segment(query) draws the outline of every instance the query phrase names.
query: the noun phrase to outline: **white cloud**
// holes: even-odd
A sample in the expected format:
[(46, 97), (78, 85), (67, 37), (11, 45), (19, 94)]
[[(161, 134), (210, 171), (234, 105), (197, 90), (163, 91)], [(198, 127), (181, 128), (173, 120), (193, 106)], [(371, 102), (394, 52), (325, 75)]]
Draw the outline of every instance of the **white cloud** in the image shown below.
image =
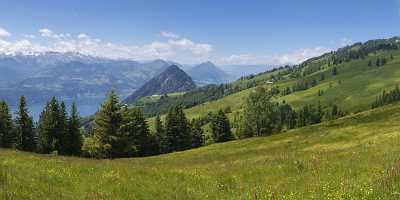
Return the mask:
[(22, 36), (25, 38), (32, 39), (36, 38), (36, 36), (32, 34), (23, 34)]
[(46, 37), (52, 37), (53, 35), (53, 31), (50, 31), (52, 30), (45, 28), (43, 28), (39, 30), (39, 34), (40, 32), (41, 36)]
[(78, 39), (83, 39), (88, 38), (88, 35), (84, 33), (82, 33), (78, 35)]
[(26, 39), (21, 39), (23, 40), (19, 40), (11, 42), (0, 40), (0, 51), (1, 53), (10, 54), (20, 53), (29, 54), (34, 54), (40, 52), (50, 51), (52, 49), (49, 49), (43, 46), (36, 44), (35, 44), (30, 41)]
[(263, 55), (245, 54), (233, 55), (225, 57), (220, 58), (214, 61), (218, 64), (224, 65), (235, 64), (257, 64), (274, 65), (297, 64), (302, 62), (310, 58), (321, 55), (332, 50), (322, 47), (318, 47), (316, 48), (306, 48), (297, 50), (289, 53), (273, 55)]
[(159, 33), (161, 34), (160, 35), (163, 37), (176, 39), (180, 38), (180, 36), (172, 32), (167, 32), (163, 31)]
[(194, 42), (186, 38), (181, 38), (183, 39), (173, 40), (169, 40), (168, 43), (172, 46), (181, 50), (188, 50), (197, 55), (205, 55), (209, 54), (212, 50), (212, 46), (209, 44), (194, 43)]
[(188, 50), (195, 55), (206, 56), (212, 51), (212, 45), (208, 44), (196, 43), (191, 40), (187, 38), (184, 38), (175, 33), (162, 31), (160, 34), (161, 36), (169, 39), (168, 43), (172, 49), (176, 49), (185, 51)]
[[(213, 47), (211, 44), (196, 42), (188, 38), (169, 32), (160, 32), (164, 40), (155, 41), (142, 45), (129, 45), (110, 42), (95, 38), (86, 33), (81, 33), (77, 35), (72, 35), (68, 33), (57, 33), (47, 28), (42, 28), (39, 31), (40, 40), (36, 40), (35, 35), (21, 35), (23, 39), (12, 40), (0, 39), (0, 53), (13, 54), (19, 52), (31, 54), (49, 51), (62, 52), (78, 52), (86, 55), (118, 59), (146, 60), (157, 59), (165, 59), (188, 63), (201, 62), (205, 60), (210, 60)], [(241, 54), (237, 54), (219, 58), (211, 59), (218, 64), (266, 64), (270, 65), (293, 64), (299, 63), (309, 58), (320, 55), (331, 50), (326, 48), (319, 47), (313, 48), (300, 49), (289, 53), (272, 55)]]
[(54, 39), (63, 39), (71, 37), (72, 36), (68, 33), (64, 34), (57, 34), (55, 33), (51, 30), (47, 28), (43, 28), (39, 30), (40, 35), (43, 37)]
[(102, 39), (94, 38), (84, 32), (74, 36), (68, 33), (57, 33), (47, 28), (43, 28), (37, 31), (42, 38), (40, 40), (36, 40), (34, 35), (22, 35), (23, 39), (14, 41), (0, 40), (0, 53), (13, 54), (17, 52), (28, 53), (30, 54), (48, 51), (63, 52), (77, 52), (88, 55), (117, 59), (127, 59), (142, 60), (159, 59), (157, 58), (174, 60), (178, 58), (184, 58), (188, 60), (195, 60), (205, 58), (212, 50), (212, 45), (204, 43), (197, 43), (187, 38), (180, 38), (175, 34), (169, 33), (168, 40), (160, 41), (155, 41), (142, 45), (133, 45), (119, 44), (101, 40)]
[(7, 30), (1, 27), (0, 28), (0, 37), (7, 37), (11, 35)]

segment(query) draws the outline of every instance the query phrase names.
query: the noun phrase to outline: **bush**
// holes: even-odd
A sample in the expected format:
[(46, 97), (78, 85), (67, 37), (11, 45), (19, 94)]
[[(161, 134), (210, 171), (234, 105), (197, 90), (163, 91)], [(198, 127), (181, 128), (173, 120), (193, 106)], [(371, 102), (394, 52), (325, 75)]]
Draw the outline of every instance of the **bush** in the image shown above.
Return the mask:
[(82, 150), (83, 156), (87, 157), (98, 158), (103, 158), (107, 157), (106, 149), (107, 149), (106, 147), (101, 145), (101, 144), (96, 138), (92, 137), (88, 137), (84, 139), (84, 144), (83, 142)]

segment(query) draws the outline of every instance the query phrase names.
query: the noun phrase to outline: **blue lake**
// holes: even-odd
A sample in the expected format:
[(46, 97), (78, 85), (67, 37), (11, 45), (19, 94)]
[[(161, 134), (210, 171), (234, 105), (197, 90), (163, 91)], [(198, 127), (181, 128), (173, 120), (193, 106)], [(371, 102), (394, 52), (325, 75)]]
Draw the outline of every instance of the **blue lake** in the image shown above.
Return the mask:
[[(103, 98), (99, 98), (97, 99), (85, 99), (83, 100), (81, 99), (75, 102), (80, 116), (83, 117), (94, 114), (99, 108), (103, 100)], [(45, 103), (29, 103), (28, 101), (28, 107), (30, 115), (34, 118), (36, 122), (39, 118), (40, 114), (43, 110)], [(69, 113), (71, 108), (69, 107), (71, 106), (73, 101), (67, 101), (66, 99), (65, 103), (66, 103), (68, 113)], [(10, 105), (13, 115), (16, 115), (14, 114), (18, 108), (18, 106), (16, 105)]]

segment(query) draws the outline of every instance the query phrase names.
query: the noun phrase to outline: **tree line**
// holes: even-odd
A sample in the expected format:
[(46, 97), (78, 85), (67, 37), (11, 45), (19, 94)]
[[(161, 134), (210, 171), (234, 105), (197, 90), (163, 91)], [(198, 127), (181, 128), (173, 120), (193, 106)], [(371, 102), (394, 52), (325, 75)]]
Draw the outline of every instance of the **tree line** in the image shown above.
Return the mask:
[(40, 116), (38, 123), (35, 123), (29, 113), (26, 100), (23, 95), (20, 99), (18, 108), (15, 119), (12, 119), (12, 116), (9, 107), (5, 101), (0, 101), (0, 146), (4, 148), (13, 148), (24, 151), (43, 153), (53, 153), (55, 152), (64, 155), (80, 155), (82, 143), (82, 137), (80, 127), (79, 117), (77, 111), (76, 105), (72, 103), (71, 111), (69, 117), (66, 111), (66, 107), (64, 102), (58, 103), (55, 97), (49, 102), (48, 102)]
[[(205, 137), (201, 120), (197, 119), (190, 120), (186, 117), (182, 106), (178, 105), (170, 109), (163, 121), (158, 115), (155, 120), (155, 132), (150, 132), (145, 116), (139, 108), (129, 108), (120, 102), (115, 92), (111, 91), (95, 116), (91, 131), (86, 132), (81, 126), (76, 104), (72, 104), (71, 109), (68, 116), (65, 103), (59, 101), (54, 97), (46, 104), (36, 124), (29, 114), (25, 97), (21, 97), (15, 119), (13, 119), (9, 107), (5, 101), (0, 101), (0, 148), (12, 148), (24, 151), (41, 153), (92, 157), (99, 158), (118, 158), (123, 157), (146, 156), (185, 150), (205, 145)], [(223, 142), (234, 139), (228, 118), (223, 110), (212, 115), (211, 126), (213, 142)]]
[[(320, 103), (304, 105), (296, 110), (292, 106), (285, 102), (280, 103), (273, 100), (273, 93), (263, 87), (258, 87), (247, 98), (242, 114), (234, 114), (234, 119), (232, 124), (227, 114), (232, 113), (230, 107), (210, 114), (206, 117), (189, 120), (184, 113), (184, 108), (179, 105), (171, 108), (165, 116), (156, 116), (154, 122), (154, 130), (150, 131), (147, 121), (142, 111), (137, 107), (130, 108), (120, 102), (115, 92), (111, 91), (95, 116), (91, 130), (85, 131), (80, 125), (80, 119), (75, 104), (72, 104), (69, 114), (66, 110), (65, 103), (54, 98), (49, 101), (44, 108), (37, 123), (29, 116), (25, 97), (21, 97), (15, 119), (13, 119), (8, 106), (4, 101), (0, 101), (0, 146), (4, 148), (14, 148), (24, 151), (43, 153), (54, 153), (62, 155), (69, 155), (99, 158), (111, 158), (147, 156), (186, 150), (206, 145), (206, 140), (216, 143), (257, 136), (266, 136), (278, 133), (282, 131), (320, 123), (324, 121), (336, 119), (345, 115), (336, 104), (324, 108)], [(388, 92), (384, 91), (377, 99), (373, 107), (381, 106), (400, 100), (400, 89), (398, 87)], [(209, 124), (210, 135), (206, 134), (203, 128), (205, 124)], [(236, 130), (235, 135), (232, 130)]]
[[(186, 150), (199, 147), (205, 145), (205, 138), (202, 121), (198, 119), (189, 120), (185, 115), (183, 106), (179, 105), (170, 109), (166, 115), (163, 121), (159, 115), (155, 116), (154, 127), (154, 132), (150, 131), (143, 113), (138, 107), (130, 108), (120, 103), (118, 98), (114, 91), (111, 91), (95, 117), (92, 130), (85, 139), (82, 149), (84, 156), (103, 158), (110, 158), (140, 156), (147, 156)], [(212, 135), (214, 142), (223, 142), (233, 139), (229, 121), (224, 112), (220, 111), (213, 115), (211, 122)]]
[(320, 103), (316, 104), (317, 105), (311, 104), (305, 105), (296, 111), (293, 107), (285, 102), (280, 103), (272, 101), (272, 96), (264, 87), (258, 87), (255, 92), (249, 95), (246, 102), (243, 113), (239, 120), (235, 120), (238, 124), (238, 137), (243, 138), (257, 136), (266, 136), (281, 132), (283, 130), (292, 129), (306, 126), (319, 123), (326, 120), (332, 120), (343, 116), (346, 114), (339, 110), (338, 106), (334, 104), (326, 109), (323, 109)]
[(399, 86), (397, 86), (393, 89), (388, 91), (384, 90), (380, 96), (379, 94), (376, 98), (375, 102), (372, 103), (371, 107), (372, 109), (376, 108), (393, 103), (400, 101), (400, 90)]

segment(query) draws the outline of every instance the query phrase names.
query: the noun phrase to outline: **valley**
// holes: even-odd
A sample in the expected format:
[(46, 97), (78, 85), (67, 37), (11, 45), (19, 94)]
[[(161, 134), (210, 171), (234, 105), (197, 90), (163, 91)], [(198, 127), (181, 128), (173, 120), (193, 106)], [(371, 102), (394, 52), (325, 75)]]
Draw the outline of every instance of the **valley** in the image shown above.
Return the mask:
[(52, 1), (45, 0), (23, 2), (5, 1), (0, 16), (0, 148), (0, 200), (65, 200), (86, 199), (90, 200), (127, 199), (148, 200), (157, 199), (173, 200), (199, 199), (300, 200), (304, 199), (373, 200), (400, 199), (400, 40), (397, 24), (399, 20), (399, 1), (375, 2), (337, 1), (329, 4), (325, 1), (174, 1)]

